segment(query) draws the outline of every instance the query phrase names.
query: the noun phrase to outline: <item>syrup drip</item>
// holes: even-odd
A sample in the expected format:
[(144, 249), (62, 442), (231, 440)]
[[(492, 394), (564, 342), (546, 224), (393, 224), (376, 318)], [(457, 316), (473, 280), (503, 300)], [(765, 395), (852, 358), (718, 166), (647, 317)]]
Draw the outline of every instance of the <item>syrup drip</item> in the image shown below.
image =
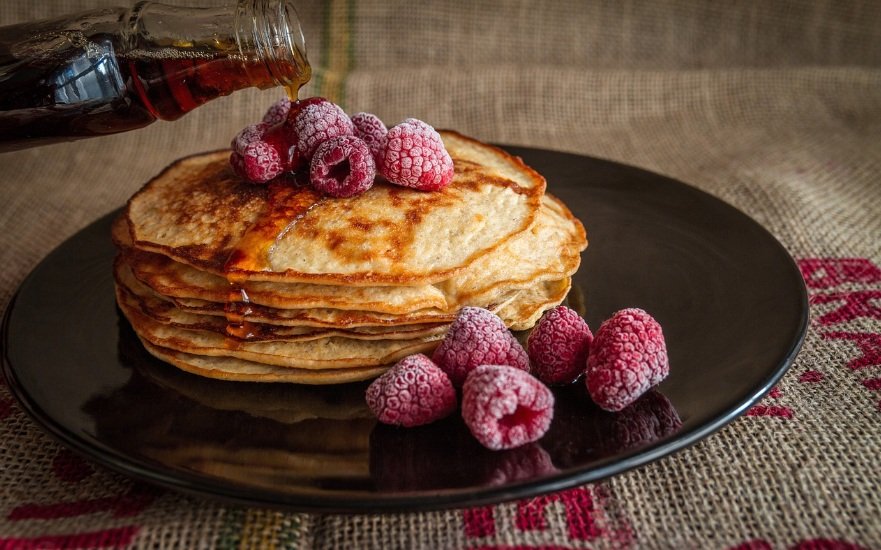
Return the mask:
[(224, 310), (227, 322), (226, 331), (227, 334), (241, 340), (248, 340), (256, 337), (254, 324), (247, 320), (247, 316), (253, 314), (253, 309), (251, 305), (250, 299), (244, 287), (244, 280), (240, 277), (228, 277), (230, 288)]
[(226, 334), (241, 340), (254, 339), (259, 334), (256, 325), (248, 320), (248, 316), (253, 314), (253, 308), (245, 287), (249, 272), (262, 271), (271, 271), (270, 255), (273, 245), (300, 219), (313, 207), (322, 201), (322, 196), (311, 188), (295, 186), (285, 180), (275, 180), (268, 185), (268, 206), (265, 211), (240, 239), (230, 254), (224, 266), (224, 272), (230, 286), (225, 311), (227, 323)]

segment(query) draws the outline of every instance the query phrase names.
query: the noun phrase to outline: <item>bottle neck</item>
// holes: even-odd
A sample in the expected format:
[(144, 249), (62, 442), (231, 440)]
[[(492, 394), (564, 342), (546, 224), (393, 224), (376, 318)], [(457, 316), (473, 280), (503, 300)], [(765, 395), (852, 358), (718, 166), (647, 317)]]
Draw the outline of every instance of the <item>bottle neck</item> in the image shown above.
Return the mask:
[[(296, 11), (292, 3), (285, 0), (241, 0), (236, 7), (236, 41), (241, 55), (246, 59), (253, 58), (256, 63), (246, 63), (245, 66), (257, 79), (261, 73), (270, 75), (276, 86), (282, 86), (288, 89), (289, 95), (296, 96), (297, 90), (311, 78), (311, 68), (307, 60), (305, 41)], [(263, 67), (257, 69), (258, 63), (262, 63)]]
[(213, 8), (183, 8), (152, 2), (140, 2), (131, 9), (123, 27), (124, 57), (128, 60), (133, 90), (157, 118), (173, 120), (212, 99), (249, 87), (266, 88), (285, 87), (290, 95), (295, 96), (298, 89), (309, 80), (312, 73), (306, 57), (305, 42), (295, 9), (289, 0), (239, 0), (226, 6)]

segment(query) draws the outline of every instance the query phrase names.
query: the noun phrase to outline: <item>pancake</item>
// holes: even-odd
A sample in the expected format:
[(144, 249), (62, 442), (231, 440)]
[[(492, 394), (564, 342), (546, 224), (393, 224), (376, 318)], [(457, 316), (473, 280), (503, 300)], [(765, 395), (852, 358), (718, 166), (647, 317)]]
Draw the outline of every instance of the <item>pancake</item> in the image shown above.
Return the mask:
[[(466, 270), (445, 281), (432, 285), (389, 287), (347, 287), (298, 283), (249, 282), (242, 284), (251, 303), (279, 309), (326, 308), (400, 314), (433, 309), (446, 312), (456, 312), (463, 304), (474, 305), (491, 304), (498, 301), (498, 297), (548, 279), (559, 279), (575, 272), (580, 262), (580, 253), (586, 245), (585, 230), (559, 200), (546, 195), (535, 224), (500, 247), (476, 261)], [(200, 307), (204, 301), (225, 302), (229, 295), (229, 282), (223, 277), (199, 270), (159, 254), (131, 251), (127, 261), (134, 275), (158, 294), (175, 298), (184, 307)]]
[[(272, 283), (255, 281), (242, 285), (253, 303), (281, 309), (303, 309), (321, 307), (367, 311), (395, 314), (427, 308), (447, 308), (447, 302), (442, 291), (432, 285), (392, 287), (388, 286), (350, 287), (303, 283)], [(177, 298), (221, 302), (228, 298), (230, 284), (224, 277), (194, 268), (159, 254), (134, 251), (127, 260), (135, 276), (159, 294)]]
[[(334, 336), (367, 340), (390, 339), (410, 339), (443, 334), (448, 327), (448, 323), (432, 323), (413, 325), (368, 326), (345, 329), (305, 326), (281, 326), (249, 321), (253, 336), (248, 340), (255, 341), (282, 340), (287, 341), (299, 341), (312, 340)], [(122, 262), (118, 262), (118, 268), (116, 273), (117, 291), (127, 294), (123, 299), (136, 306), (141, 313), (155, 321), (163, 324), (191, 330), (202, 330), (227, 335), (227, 320), (225, 316), (192, 313), (179, 309), (173, 302), (163, 299), (137, 280)]]
[(243, 341), (223, 335), (204, 331), (187, 330), (159, 323), (142, 314), (126, 295), (117, 293), (118, 304), (140, 338), (158, 346), (195, 355), (233, 357), (266, 365), (311, 370), (377, 367), (390, 364), (407, 355), (432, 351), (438, 342), (439, 336), (402, 340), (357, 340), (335, 337), (297, 342), (273, 341)]
[(511, 330), (528, 330), (546, 310), (564, 301), (587, 244), (585, 229), (560, 200), (545, 193), (545, 180), (520, 160), (498, 149), (452, 132), (441, 132), (455, 165), (453, 183), (439, 192), (425, 192), (394, 186), (379, 178), (370, 190), (352, 198), (329, 198), (285, 175), (263, 186), (243, 182), (228, 169), (228, 151), (197, 155), (175, 162), (135, 194), (112, 226), (112, 238), (119, 252), (114, 267), (117, 304), (146, 350), (153, 356), (191, 374), (222, 381), (277, 382), (312, 385), (341, 384), (375, 378), (404, 356), (434, 351), (462, 306), (478, 306), (496, 313)]
[(513, 300), (500, 309), (497, 314), (510, 330), (519, 331), (531, 329), (542, 315), (546, 311), (562, 303), (571, 289), (572, 281), (569, 277), (559, 280), (543, 281), (532, 288), (522, 292)]
[(584, 227), (557, 197), (544, 195), (539, 216), (531, 228), (505, 243), (496, 251), (481, 258), (461, 273), (436, 285), (443, 291), (448, 303), (447, 311), (456, 311), (464, 305), (490, 304), (498, 301), (498, 296), (508, 294), (513, 290), (532, 288), (539, 282), (566, 278), (575, 273), (580, 265), (580, 253), (588, 246)]
[(427, 284), (447, 279), (533, 225), (540, 207), (546, 180), (521, 161), (501, 150), (453, 132), (442, 132), (444, 143), (455, 163), (455, 178), (444, 190), (428, 193), (379, 182), (360, 196), (342, 199), (325, 199), (309, 188), (278, 182), (263, 187), (242, 182), (228, 167), (228, 151), (198, 155), (178, 161), (151, 181), (129, 201), (125, 213), (132, 242), (137, 249), (164, 254), (172, 259), (224, 277), (234, 272), (241, 280), (355, 285), (360, 286)]
[[(301, 341), (244, 341), (221, 334), (199, 330), (192, 330), (160, 323), (141, 312), (137, 300), (126, 292), (117, 292), (118, 305), (139, 336), (158, 346), (192, 354), (214, 356), (228, 356), (271, 365), (304, 369), (331, 369), (387, 365), (407, 355), (432, 351), (443, 335), (439, 334), (420, 338), (396, 340), (360, 340), (338, 337)], [(534, 324), (543, 311), (563, 300), (572, 280), (566, 280), (541, 283), (536, 288), (521, 294), (521, 301), (514, 301), (500, 312), (503, 320), (507, 308), (526, 324)]]
[(142, 343), (147, 351), (155, 357), (190, 373), (210, 378), (222, 380), (256, 382), (282, 382), (315, 385), (338, 384), (368, 380), (377, 377), (387, 370), (387, 367), (375, 367), (347, 368), (324, 370), (310, 370), (281, 367), (253, 362), (232, 357), (207, 356), (195, 355), (157, 346), (142, 338)]

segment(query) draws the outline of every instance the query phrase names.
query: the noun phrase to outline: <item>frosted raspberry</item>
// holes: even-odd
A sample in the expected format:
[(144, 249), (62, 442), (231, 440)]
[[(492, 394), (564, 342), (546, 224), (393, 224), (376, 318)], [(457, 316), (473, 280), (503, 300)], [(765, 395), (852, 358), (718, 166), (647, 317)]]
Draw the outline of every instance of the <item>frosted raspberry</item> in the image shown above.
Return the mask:
[(417, 119), (409, 118), (389, 130), (385, 150), (378, 165), (379, 172), (389, 181), (399, 185), (427, 191), (439, 190), (449, 184), (454, 174), (454, 167), (452, 159), (446, 150), (440, 135), (429, 125)]
[(456, 393), (446, 374), (424, 355), (417, 354), (406, 357), (377, 379), (368, 388), (366, 394), (367, 405), (382, 423), (411, 427), (430, 423), (450, 415), (456, 408)]
[(282, 123), (286, 120), (291, 108), (292, 102), (287, 98), (282, 98), (270, 107), (265, 114), (263, 118), (263, 122), (271, 126), (277, 125)]
[(348, 197), (365, 191), (372, 186), (376, 175), (374, 160), (366, 143), (357, 137), (351, 136), (340, 136), (323, 142), (316, 151), (311, 161), (310, 178), (312, 186), (319, 191), (335, 197)]
[(529, 335), (527, 342), (528, 355), (532, 362), (533, 372), (539, 379), (548, 384), (570, 383), (584, 372), (589, 348), (593, 336), (585, 320), (573, 310), (565, 306), (558, 306), (546, 312)]
[(262, 141), (254, 141), (245, 147), (242, 154), (232, 153), (230, 159), (230, 163), (234, 171), (241, 177), (253, 183), (265, 183), (277, 177), (285, 170), (278, 152), (275, 148)]
[(262, 140), (270, 125), (262, 122), (261, 123), (253, 124), (245, 127), (234, 137), (230, 145), (232, 150), (240, 155), (244, 153), (245, 148), (253, 142)]
[(322, 98), (311, 98), (291, 109), (286, 125), (289, 133), (289, 138), (296, 151), (295, 155), (292, 161), (291, 169), (296, 170), (309, 164), (314, 153), (321, 144), (329, 139), (340, 136), (351, 136), (355, 134), (352, 122), (343, 110), (337, 105)]
[(463, 307), (458, 313), (451, 325), (444, 340), (433, 354), (433, 359), (437, 365), (447, 373), (455, 387), (460, 387), (470, 371), (481, 365), (491, 364), (500, 365), (508, 365), (525, 371), (529, 371), (529, 359), (524, 349), (507, 328), (499, 317), (488, 310), (476, 307)]
[(650, 388), (661, 382), (669, 373), (669, 364), (664, 337), (659, 323), (642, 309), (633, 308), (617, 311), (612, 317), (601, 324), (592, 343), (588, 360), (586, 383), (591, 397), (601, 408), (611, 411), (618, 411), (632, 403)]
[(462, 407), (462, 416), (469, 429), (478, 441), (489, 449), (496, 450), (513, 448), (538, 440), (547, 432), (553, 417), (554, 396), (548, 388), (528, 373), (512, 367), (497, 365), (483, 365), (473, 370), (468, 376), (463, 386)]
[(350, 117), (355, 129), (355, 135), (363, 140), (368, 146), (372, 155), (377, 163), (381, 162), (381, 157), (386, 145), (388, 130), (383, 122), (374, 114), (363, 112), (359, 112)]

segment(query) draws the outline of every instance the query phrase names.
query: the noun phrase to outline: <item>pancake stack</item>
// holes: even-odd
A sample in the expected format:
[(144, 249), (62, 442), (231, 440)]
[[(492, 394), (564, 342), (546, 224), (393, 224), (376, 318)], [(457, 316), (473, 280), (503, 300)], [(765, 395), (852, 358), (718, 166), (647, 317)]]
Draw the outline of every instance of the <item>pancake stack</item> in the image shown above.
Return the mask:
[(438, 192), (422, 192), (379, 182), (363, 194), (349, 198), (327, 198), (293, 179), (278, 179), (263, 187), (243, 182), (229, 170), (227, 151), (196, 155), (172, 164), (135, 194), (114, 224), (113, 237), (119, 251), (114, 268), (118, 305), (146, 348), (153, 356), (195, 374), (226, 380), (332, 384), (375, 378), (401, 357), (414, 353), (432, 353), (460, 308), (469, 304), (495, 311), (512, 330), (530, 329), (544, 311), (564, 300), (587, 243), (583, 226), (559, 200), (545, 193), (545, 179), (520, 160), (500, 150), (453, 132), (440, 132), (456, 168), (452, 184)]

